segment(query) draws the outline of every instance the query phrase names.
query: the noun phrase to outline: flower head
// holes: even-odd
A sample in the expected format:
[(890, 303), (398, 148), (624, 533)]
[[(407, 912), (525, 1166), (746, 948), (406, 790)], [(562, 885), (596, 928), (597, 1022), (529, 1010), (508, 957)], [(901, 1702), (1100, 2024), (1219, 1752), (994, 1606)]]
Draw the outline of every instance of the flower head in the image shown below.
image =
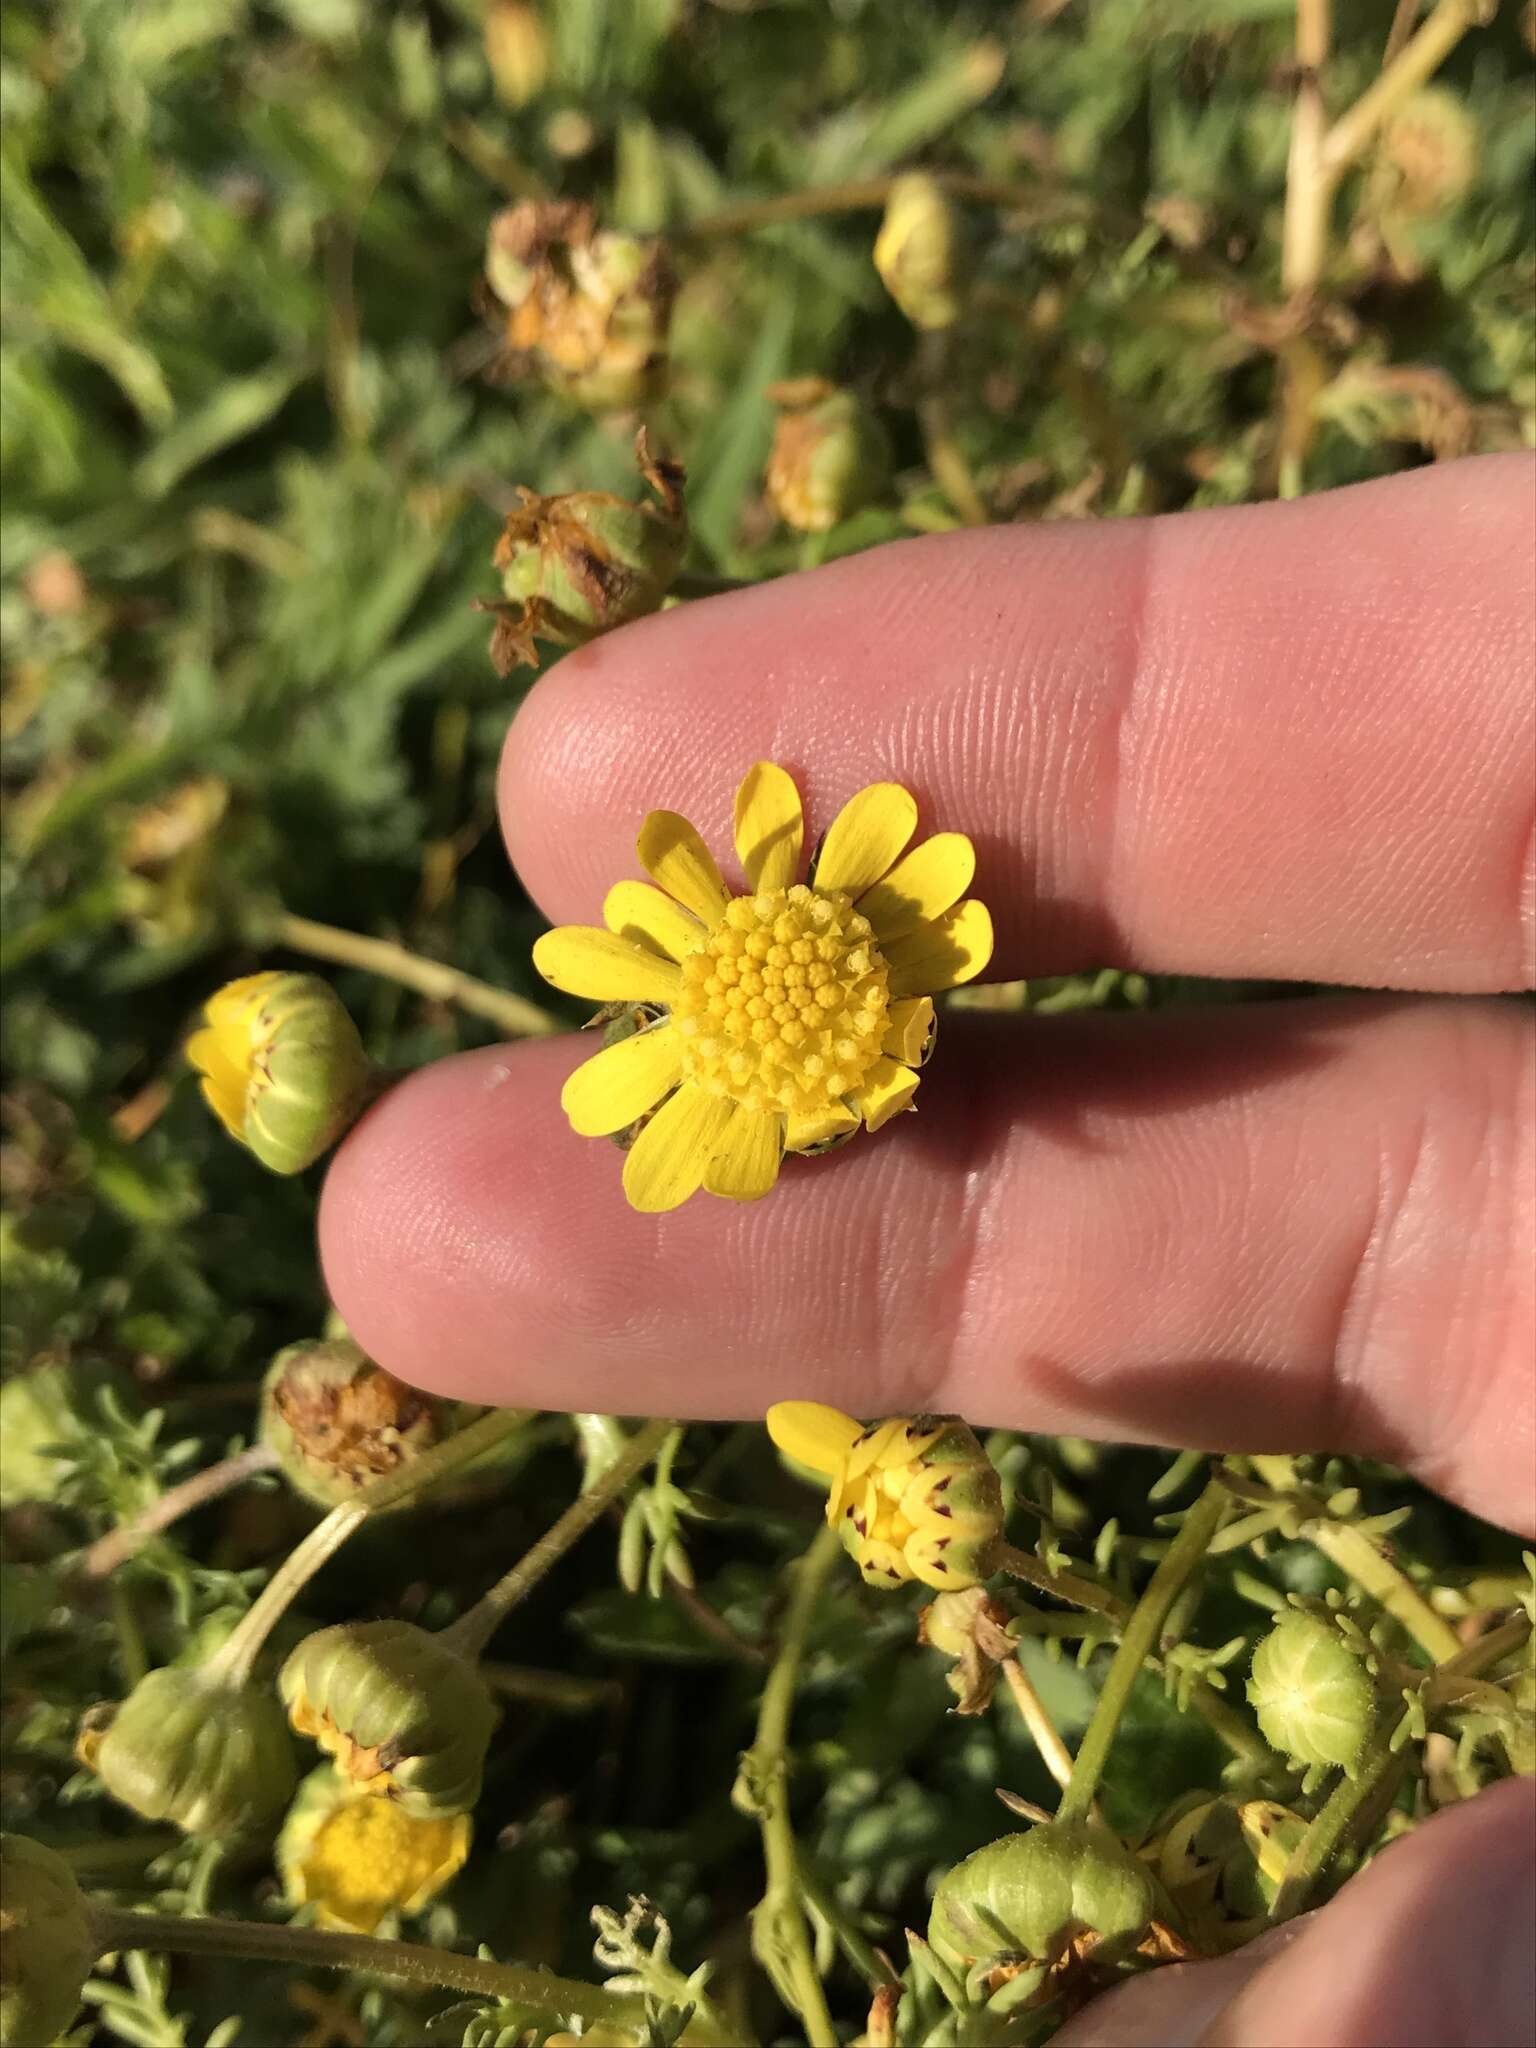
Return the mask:
[(817, 377), (788, 380), (769, 387), (766, 394), (780, 409), (765, 480), (766, 496), (785, 523), (801, 532), (826, 532), (880, 495), (887, 481), (891, 454), (882, 428), (855, 393)]
[(0, 2043), (25, 2048), (29, 2043), (51, 2041), (69, 2026), (79, 2005), (81, 1991), (98, 1953), (86, 1901), (68, 1863), (52, 1849), (27, 1837), (0, 1833), (0, 1976)]
[(277, 1840), (276, 1859), (289, 1901), (313, 1906), (319, 1925), (370, 1934), (388, 1914), (415, 1915), (440, 1893), (466, 1861), (473, 1827), (468, 1813), (433, 1819), (416, 1819), (399, 1805), (361, 1793), (329, 1765), (322, 1765), (305, 1778)]
[(929, 1946), (952, 1967), (969, 1973), (993, 1963), (1005, 1972), (1015, 1957), (1050, 1966), (1073, 1952), (1102, 1966), (1133, 1951), (1149, 1932), (1159, 1900), (1156, 1885), (1144, 1866), (1112, 1833), (1100, 1826), (1057, 1823), (1003, 1837), (974, 1852), (947, 1872), (935, 1892), (928, 1931)]
[(782, 1453), (830, 1479), (826, 1514), (868, 1584), (887, 1588), (913, 1579), (948, 1592), (973, 1585), (992, 1573), (1004, 1521), (999, 1477), (972, 1431), (955, 1417), (895, 1417), (864, 1428), (852, 1416), (814, 1402), (776, 1403), (767, 1413), (768, 1432)]
[(917, 819), (916, 801), (896, 783), (877, 783), (850, 799), (829, 828), (807, 881), (797, 881), (804, 830), (799, 793), (784, 769), (763, 761), (749, 770), (735, 798), (736, 849), (750, 889), (733, 897), (696, 829), (672, 811), (649, 813), (638, 836), (638, 857), (660, 887), (620, 881), (604, 900), (605, 929), (562, 926), (536, 942), (533, 961), (547, 980), (569, 993), (643, 1012), (642, 1025), (576, 1069), (561, 1098), (573, 1130), (588, 1137), (621, 1133), (647, 1118), (626, 1155), (623, 1186), (633, 1207), (645, 1211), (671, 1210), (699, 1189), (735, 1200), (755, 1200), (773, 1187), (784, 1152), (813, 1153), (910, 1108), (934, 1032), (933, 994), (978, 975), (991, 955), (992, 923), (981, 901), (964, 896), (975, 869), (972, 844), (962, 833), (938, 833), (906, 853)]
[(114, 1797), (148, 1820), (169, 1820), (190, 1834), (206, 1837), (233, 1837), (258, 1833), (272, 1826), (292, 1795), (296, 1777), (292, 1745), (280, 1706), (266, 1689), (222, 1683), (196, 1668), (170, 1666), (150, 1671), (116, 1708), (92, 1710), (82, 1727), (75, 1753)]
[(202, 1077), (202, 1094), (226, 1129), (275, 1173), (299, 1173), (328, 1150), (356, 1116), (367, 1092), (369, 1064), (355, 1025), (329, 984), (315, 975), (268, 971), (233, 981), (220, 988), (204, 1007), (205, 1025), (186, 1042), (187, 1058)]

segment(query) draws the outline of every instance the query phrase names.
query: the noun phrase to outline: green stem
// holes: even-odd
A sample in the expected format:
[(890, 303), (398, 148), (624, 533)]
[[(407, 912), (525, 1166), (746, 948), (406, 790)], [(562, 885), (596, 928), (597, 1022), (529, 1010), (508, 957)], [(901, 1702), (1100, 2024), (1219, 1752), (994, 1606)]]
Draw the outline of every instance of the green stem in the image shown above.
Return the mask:
[(435, 1001), (448, 1002), (485, 1019), (512, 1037), (550, 1035), (563, 1029), (558, 1017), (526, 998), (494, 987), (443, 963), (418, 955), (401, 945), (309, 920), (281, 910), (259, 921), (260, 937), (308, 956), (351, 967), (400, 983)]
[(203, 1668), (210, 1679), (237, 1687), (245, 1683), (270, 1632), (301, 1590), (373, 1512), (389, 1507), (477, 1458), (525, 1426), (532, 1411), (511, 1409), (488, 1413), (411, 1461), (365, 1484), (352, 1500), (331, 1510), (290, 1553), (253, 1604)]
[(648, 1421), (607, 1469), (505, 1575), (463, 1615), (438, 1637), (444, 1646), (472, 1661), (477, 1659), (506, 1615), (520, 1602), (651, 1461), (677, 1424), (669, 1419)]
[(1058, 1810), (1059, 1822), (1081, 1822), (1089, 1816), (1116, 1731), (1138, 1675), (1155, 1651), (1161, 1629), (1176, 1596), (1201, 1561), (1231, 1499), (1219, 1481), (1212, 1481), (1192, 1506), (1128, 1620), (1077, 1754), (1071, 1778)]
[(622, 1693), (617, 1681), (584, 1678), (575, 1675), (504, 1663), (482, 1661), (479, 1668), (482, 1676), (493, 1691), (503, 1696), (563, 1713), (589, 1712), (612, 1704)]
[(774, 1664), (763, 1690), (753, 1748), (743, 1759), (742, 1774), (759, 1818), (767, 1883), (759, 1914), (770, 1916), (775, 1939), (782, 1942), (788, 1987), (805, 2032), (808, 2048), (837, 2048), (837, 2038), (815, 1963), (810, 1934), (801, 1901), (799, 1864), (789, 1805), (787, 1744), (794, 1697), (816, 1599), (843, 1549), (836, 1531), (824, 1526), (798, 1565)]
[(91, 1903), (91, 1927), (100, 1954), (139, 1950), (207, 1957), (223, 1957), (359, 1971), (418, 1985), (444, 1988), (586, 2020), (635, 2025), (643, 2019), (643, 2001), (635, 1996), (558, 1977), (540, 1970), (502, 1964), (420, 1945), (350, 1934), (212, 1918), (178, 1918), (121, 1911)]
[(1124, 1601), (1111, 1590), (1071, 1573), (1054, 1571), (1042, 1560), (1011, 1545), (1004, 1544), (999, 1555), (1000, 1568), (1034, 1587), (1070, 1604), (1107, 1617), (1117, 1622), (1123, 1621), (1128, 1613)]
[(1388, 1772), (1402, 1767), (1403, 1759), (1389, 1747), (1390, 1723), (1384, 1720), (1370, 1736), (1359, 1758), (1354, 1775), (1342, 1778), (1307, 1830), (1289, 1860), (1267, 1917), (1274, 1925), (1292, 1918), (1303, 1909), (1313, 1888), (1335, 1855), (1356, 1815), (1380, 1787)]

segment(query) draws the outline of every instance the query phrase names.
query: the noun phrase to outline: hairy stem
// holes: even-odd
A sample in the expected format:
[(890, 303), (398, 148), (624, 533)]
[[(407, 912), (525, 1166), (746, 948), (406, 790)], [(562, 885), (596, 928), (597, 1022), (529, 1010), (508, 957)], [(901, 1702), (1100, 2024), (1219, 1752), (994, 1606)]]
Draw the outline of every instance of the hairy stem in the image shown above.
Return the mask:
[(1353, 1775), (1342, 1777), (1290, 1857), (1267, 1918), (1275, 1925), (1293, 1917), (1304, 1908), (1312, 1890), (1332, 1860), (1357, 1814), (1381, 1785), (1388, 1773), (1403, 1767), (1403, 1761), (1389, 1746), (1390, 1725), (1384, 1721), (1372, 1734), (1361, 1753)]
[(480, 981), (448, 965), (414, 953), (399, 944), (317, 922), (282, 911), (263, 924), (263, 935), (297, 952), (326, 961), (355, 968), (401, 984), (433, 1000), (447, 1002), (487, 1020), (511, 1037), (550, 1035), (562, 1029), (560, 1019), (528, 999)]
[(1089, 1815), (1117, 1728), (1139, 1673), (1155, 1651), (1162, 1626), (1177, 1595), (1204, 1558), (1207, 1547), (1229, 1505), (1230, 1496), (1219, 1481), (1212, 1481), (1192, 1506), (1128, 1620), (1078, 1752), (1069, 1783), (1058, 1809), (1059, 1822), (1080, 1822)]
[(209, 1466), (162, 1493), (158, 1499), (92, 1543), (82, 1556), (80, 1568), (86, 1577), (97, 1578), (107, 1576), (152, 1537), (188, 1513), (208, 1503), (257, 1474), (276, 1468), (277, 1456), (265, 1443), (258, 1443)]
[(91, 1927), (101, 1954), (137, 1950), (210, 1957), (223, 1957), (361, 1971), (407, 1983), (450, 1989), (567, 2016), (634, 2025), (643, 2018), (643, 2001), (636, 1996), (557, 1977), (541, 1970), (505, 1965), (426, 1946), (352, 1934), (212, 1918), (180, 1918), (119, 1910), (91, 1904)]
[(794, 2007), (805, 2030), (808, 2048), (837, 2048), (837, 2038), (816, 1967), (809, 1929), (802, 1904), (798, 1859), (789, 1806), (787, 1741), (794, 1697), (808, 1630), (818, 1595), (843, 1548), (836, 1531), (823, 1527), (798, 1565), (775, 1659), (763, 1691), (753, 1748), (743, 1760), (743, 1776), (755, 1806), (761, 1831), (768, 1888), (758, 1914), (770, 1916), (774, 1937), (782, 1946), (784, 1971)]
[(533, 1588), (576, 1541), (599, 1519), (610, 1501), (615, 1500), (654, 1457), (677, 1424), (669, 1419), (648, 1421), (614, 1461), (529, 1550), (474, 1606), (441, 1633), (440, 1642), (456, 1653), (472, 1660), (478, 1657), (504, 1618)]

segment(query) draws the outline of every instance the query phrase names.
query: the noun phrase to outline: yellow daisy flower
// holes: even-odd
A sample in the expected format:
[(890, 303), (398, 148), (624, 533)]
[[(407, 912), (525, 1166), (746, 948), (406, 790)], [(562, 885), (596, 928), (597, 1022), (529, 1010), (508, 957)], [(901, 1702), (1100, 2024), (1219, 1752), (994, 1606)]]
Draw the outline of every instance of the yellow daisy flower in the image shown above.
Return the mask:
[(388, 1914), (415, 1915), (437, 1896), (466, 1861), (473, 1825), (468, 1814), (436, 1819), (417, 1819), (396, 1804), (360, 1793), (327, 1764), (312, 1772), (302, 1785), (276, 1845), (276, 1858), (289, 1902), (314, 1905), (318, 1925), (371, 1935)]
[(632, 1207), (652, 1213), (675, 1208), (699, 1189), (734, 1200), (755, 1200), (772, 1189), (784, 1152), (813, 1153), (910, 1108), (934, 1031), (933, 994), (975, 978), (992, 955), (992, 921), (983, 903), (966, 895), (976, 865), (971, 840), (957, 832), (937, 833), (907, 852), (918, 819), (915, 799), (897, 783), (877, 783), (850, 798), (827, 832), (805, 882), (797, 880), (805, 828), (798, 790), (784, 768), (763, 761), (750, 768), (735, 797), (735, 845), (750, 893), (732, 896), (701, 836), (670, 810), (649, 813), (637, 839), (638, 858), (658, 886), (621, 880), (604, 900), (604, 928), (558, 927), (535, 943), (533, 961), (548, 982), (571, 994), (628, 1008), (639, 1027), (580, 1066), (565, 1084), (561, 1105), (580, 1136), (613, 1135), (640, 1124), (625, 1160), (624, 1187)]

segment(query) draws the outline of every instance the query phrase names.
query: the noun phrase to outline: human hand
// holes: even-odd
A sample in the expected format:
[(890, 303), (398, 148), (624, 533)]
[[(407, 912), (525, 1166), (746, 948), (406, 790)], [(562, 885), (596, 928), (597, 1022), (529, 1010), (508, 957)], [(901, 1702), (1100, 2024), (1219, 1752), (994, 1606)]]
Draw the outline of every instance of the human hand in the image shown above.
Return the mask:
[[(1501, 456), (1293, 504), (1130, 524), (989, 530), (880, 549), (817, 574), (651, 619), (568, 657), (534, 689), (509, 735), (500, 791), (508, 849), (552, 920), (590, 922), (648, 807), (680, 809), (719, 847), (739, 772), (764, 756), (787, 764), (820, 823), (858, 786), (888, 775), (914, 790), (929, 823), (970, 833), (997, 930), (997, 977), (1130, 963), (1149, 970), (1331, 981), (1428, 995), (1349, 995), (1192, 1013), (1029, 1021), (951, 1015), (916, 1118), (785, 1178), (761, 1205), (700, 1200), (656, 1218), (626, 1208), (612, 1154), (569, 1133), (559, 1083), (589, 1048), (563, 1040), (461, 1055), (394, 1088), (343, 1146), (324, 1191), (321, 1246), (334, 1299), (361, 1344), (402, 1377), (475, 1400), (630, 1412), (757, 1416), (776, 1397), (818, 1398), (863, 1415), (941, 1408), (983, 1423), (1242, 1450), (1325, 1447), (1391, 1459), (1491, 1520), (1536, 1529), (1536, 1410), (1530, 1371), (1536, 1285), (1530, 1012), (1486, 999), (1533, 982), (1536, 846), (1532, 831), (1532, 464)], [(1078, 2016), (1061, 2042), (1518, 2042), (1530, 2034), (1531, 1787), (1505, 1786), (1423, 1828), (1272, 1949), (1152, 1974)]]

